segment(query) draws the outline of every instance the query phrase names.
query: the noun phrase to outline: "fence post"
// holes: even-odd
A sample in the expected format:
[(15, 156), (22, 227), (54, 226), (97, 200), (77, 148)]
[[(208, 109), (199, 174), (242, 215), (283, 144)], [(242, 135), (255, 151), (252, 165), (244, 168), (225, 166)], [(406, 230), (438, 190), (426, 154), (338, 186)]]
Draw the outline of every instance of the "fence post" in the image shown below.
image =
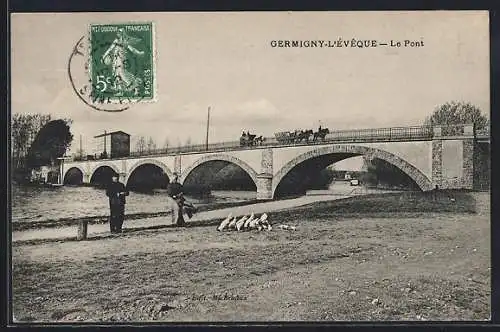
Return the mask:
[(88, 221), (86, 220), (81, 220), (78, 225), (78, 227), (77, 240), (79, 241), (87, 239), (88, 223)]

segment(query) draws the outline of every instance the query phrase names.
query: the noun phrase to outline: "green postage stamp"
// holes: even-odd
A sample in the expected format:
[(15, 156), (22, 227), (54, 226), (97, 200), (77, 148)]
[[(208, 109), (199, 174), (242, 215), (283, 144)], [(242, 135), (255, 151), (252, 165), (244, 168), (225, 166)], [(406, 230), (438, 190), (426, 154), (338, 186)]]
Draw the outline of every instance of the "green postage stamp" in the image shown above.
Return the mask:
[(93, 102), (108, 103), (147, 102), (156, 100), (154, 27), (153, 23), (124, 23), (122, 24), (91, 24), (90, 29), (90, 41), (89, 72), (91, 87), (91, 97)]

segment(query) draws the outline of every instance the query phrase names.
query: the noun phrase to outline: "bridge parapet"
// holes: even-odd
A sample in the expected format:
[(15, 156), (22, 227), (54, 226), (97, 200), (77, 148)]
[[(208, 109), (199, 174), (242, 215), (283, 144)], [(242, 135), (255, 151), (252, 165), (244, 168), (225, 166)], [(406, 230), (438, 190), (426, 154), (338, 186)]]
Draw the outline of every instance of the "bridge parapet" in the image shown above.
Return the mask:
[(275, 147), (310, 145), (319, 145), (327, 143), (372, 142), (408, 141), (421, 140), (431, 140), (433, 136), (432, 126), (411, 126), (409, 127), (399, 127), (366, 129), (344, 130), (333, 131), (326, 135), (324, 139), (304, 141), (292, 143), (278, 142), (275, 137), (266, 137), (263, 142), (252, 146), (241, 146), (240, 141), (233, 141), (208, 144), (200, 144), (181, 147), (143, 151), (132, 151), (129, 157), (115, 158), (116, 159), (122, 159), (152, 156), (167, 155), (190, 154), (213, 152), (225, 152), (238, 150), (259, 149)]

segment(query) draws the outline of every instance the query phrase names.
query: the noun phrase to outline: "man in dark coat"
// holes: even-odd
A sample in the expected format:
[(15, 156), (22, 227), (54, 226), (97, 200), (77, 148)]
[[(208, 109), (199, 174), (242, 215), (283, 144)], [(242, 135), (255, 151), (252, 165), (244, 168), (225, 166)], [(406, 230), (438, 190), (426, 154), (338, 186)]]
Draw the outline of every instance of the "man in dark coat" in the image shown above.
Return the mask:
[(183, 187), (178, 181), (178, 177), (177, 173), (174, 173), (173, 180), (168, 184), (167, 189), (167, 193), (169, 197), (174, 201), (171, 202), (172, 208), (172, 214), (173, 222), (179, 226), (185, 226), (185, 221), (183, 215), (185, 211), (189, 218), (196, 212), (196, 208), (190, 203), (186, 202), (183, 191)]
[(125, 207), (126, 200), (125, 197), (129, 195), (129, 191), (126, 188), (124, 184), (118, 181), (119, 175), (115, 173), (112, 176), (112, 181), (109, 185), (106, 191), (106, 195), (109, 197), (110, 211), (110, 229), (111, 233), (121, 233), (124, 219)]
[(178, 226), (185, 226), (185, 221), (183, 215), (183, 187), (178, 181), (178, 174), (174, 172), (172, 181), (168, 184), (167, 189), (167, 195), (171, 198), (172, 216), (173, 223), (174, 223)]

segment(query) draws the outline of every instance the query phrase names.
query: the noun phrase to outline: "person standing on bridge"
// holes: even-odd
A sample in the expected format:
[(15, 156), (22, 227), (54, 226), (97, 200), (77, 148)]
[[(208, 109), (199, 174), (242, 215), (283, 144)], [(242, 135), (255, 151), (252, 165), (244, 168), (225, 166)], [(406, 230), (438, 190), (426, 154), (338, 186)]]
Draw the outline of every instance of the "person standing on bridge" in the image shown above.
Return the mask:
[(110, 210), (110, 229), (111, 233), (121, 233), (124, 219), (125, 211), (125, 205), (126, 201), (125, 196), (129, 196), (129, 192), (123, 183), (119, 182), (119, 175), (115, 173), (112, 176), (112, 181), (109, 185), (106, 190), (106, 194), (109, 198)]

